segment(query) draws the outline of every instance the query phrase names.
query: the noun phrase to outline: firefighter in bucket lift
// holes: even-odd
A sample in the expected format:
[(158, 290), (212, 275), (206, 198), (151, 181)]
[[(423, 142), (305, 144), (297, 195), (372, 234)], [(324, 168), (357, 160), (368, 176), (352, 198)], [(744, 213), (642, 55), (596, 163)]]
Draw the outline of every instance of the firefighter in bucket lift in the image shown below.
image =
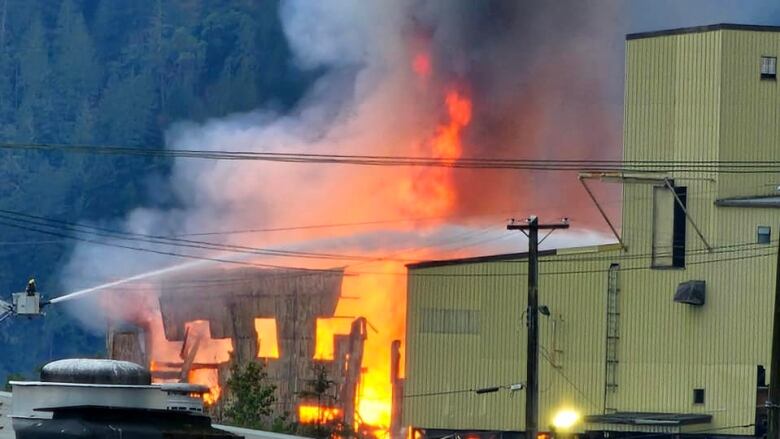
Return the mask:
[(28, 281), (25, 291), (26, 292), (28, 296), (34, 296), (37, 291), (35, 280), (36, 279), (32, 278)]

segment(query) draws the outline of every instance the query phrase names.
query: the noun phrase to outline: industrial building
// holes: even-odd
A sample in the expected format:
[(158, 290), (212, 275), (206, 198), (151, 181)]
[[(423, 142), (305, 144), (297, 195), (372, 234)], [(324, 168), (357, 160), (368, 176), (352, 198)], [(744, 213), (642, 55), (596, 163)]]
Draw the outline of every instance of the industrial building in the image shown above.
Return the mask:
[[(780, 162), (780, 90), (777, 80), (777, 57), (780, 52), (780, 28), (723, 24), (631, 35), (627, 36), (623, 162), (630, 171), (580, 174), (587, 184), (622, 184), (623, 194), (622, 218), (609, 221), (622, 223), (613, 245), (546, 251), (539, 262), (539, 304), (546, 307), (540, 319), (539, 429), (548, 431), (556, 413), (566, 408), (582, 415), (571, 430), (599, 437), (644, 434), (662, 435), (751, 436), (763, 433), (762, 416), (769, 362), (780, 212), (780, 174), (743, 168), (729, 161)], [(442, 437), (454, 434), (481, 434), (485, 437), (520, 436), (524, 430), (524, 390), (518, 390), (525, 378), (527, 260), (521, 253), (454, 260), (421, 262), (409, 265), (407, 331), (403, 424), (415, 428), (415, 436)], [(699, 167), (684, 162), (714, 162), (715, 166)], [(664, 172), (640, 172), (642, 164)]]

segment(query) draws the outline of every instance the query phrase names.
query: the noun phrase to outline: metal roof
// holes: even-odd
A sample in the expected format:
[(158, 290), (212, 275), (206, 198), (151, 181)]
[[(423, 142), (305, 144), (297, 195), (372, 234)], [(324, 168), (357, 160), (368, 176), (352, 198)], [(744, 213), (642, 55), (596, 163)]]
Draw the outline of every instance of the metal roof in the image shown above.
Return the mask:
[[(520, 253), (514, 253), (494, 255), (489, 255), (473, 257), (442, 260), (436, 260), (424, 261), (407, 264), (406, 267), (410, 269), (414, 269), (436, 267), (451, 265), (491, 262), (517, 260), (522, 260), (528, 257), (528, 252), (522, 252)], [(539, 252), (540, 256), (549, 256), (557, 254), (557, 250), (545, 250)]]
[(706, 32), (722, 30), (739, 30), (763, 32), (780, 32), (780, 27), (775, 26), (721, 23), (711, 25), (688, 27), (664, 30), (634, 33), (626, 35), (626, 40), (631, 40), (664, 36)]
[(590, 415), (585, 417), (586, 423), (613, 424), (644, 425), (675, 426), (709, 423), (712, 419), (712, 415), (694, 413), (688, 414), (666, 413), (632, 412), (616, 412), (616, 413), (600, 415)]
[[(416, 269), (476, 263), (495, 262), (514, 261), (523, 260), (528, 258), (528, 252), (521, 252), (519, 253), (514, 253), (491, 255), (452, 259), (423, 261), (412, 263), (405, 265), (409, 269)], [(618, 250), (623, 249), (619, 243), (608, 243), (589, 246), (575, 247), (543, 250), (539, 251), (539, 256), (573, 255), (595, 253)]]

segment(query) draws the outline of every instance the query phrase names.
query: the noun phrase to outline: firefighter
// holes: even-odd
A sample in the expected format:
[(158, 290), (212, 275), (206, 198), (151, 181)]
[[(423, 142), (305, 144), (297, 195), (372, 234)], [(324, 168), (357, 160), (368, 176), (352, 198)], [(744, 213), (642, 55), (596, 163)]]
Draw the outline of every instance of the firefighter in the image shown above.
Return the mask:
[(28, 282), (25, 292), (26, 292), (28, 296), (32, 296), (36, 294), (37, 290), (35, 280), (34, 278), (31, 278)]

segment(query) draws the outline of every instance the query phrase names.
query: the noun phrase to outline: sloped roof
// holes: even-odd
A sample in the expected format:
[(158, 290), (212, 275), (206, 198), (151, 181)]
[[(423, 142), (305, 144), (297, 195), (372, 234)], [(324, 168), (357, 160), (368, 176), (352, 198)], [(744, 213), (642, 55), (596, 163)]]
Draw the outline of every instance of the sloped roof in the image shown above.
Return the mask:
[(664, 30), (645, 32), (634, 33), (626, 35), (626, 40), (632, 40), (657, 37), (662, 36), (687, 34), (723, 30), (739, 30), (765, 32), (780, 32), (779, 26), (735, 24), (729, 23), (721, 23), (709, 25), (688, 27)]

